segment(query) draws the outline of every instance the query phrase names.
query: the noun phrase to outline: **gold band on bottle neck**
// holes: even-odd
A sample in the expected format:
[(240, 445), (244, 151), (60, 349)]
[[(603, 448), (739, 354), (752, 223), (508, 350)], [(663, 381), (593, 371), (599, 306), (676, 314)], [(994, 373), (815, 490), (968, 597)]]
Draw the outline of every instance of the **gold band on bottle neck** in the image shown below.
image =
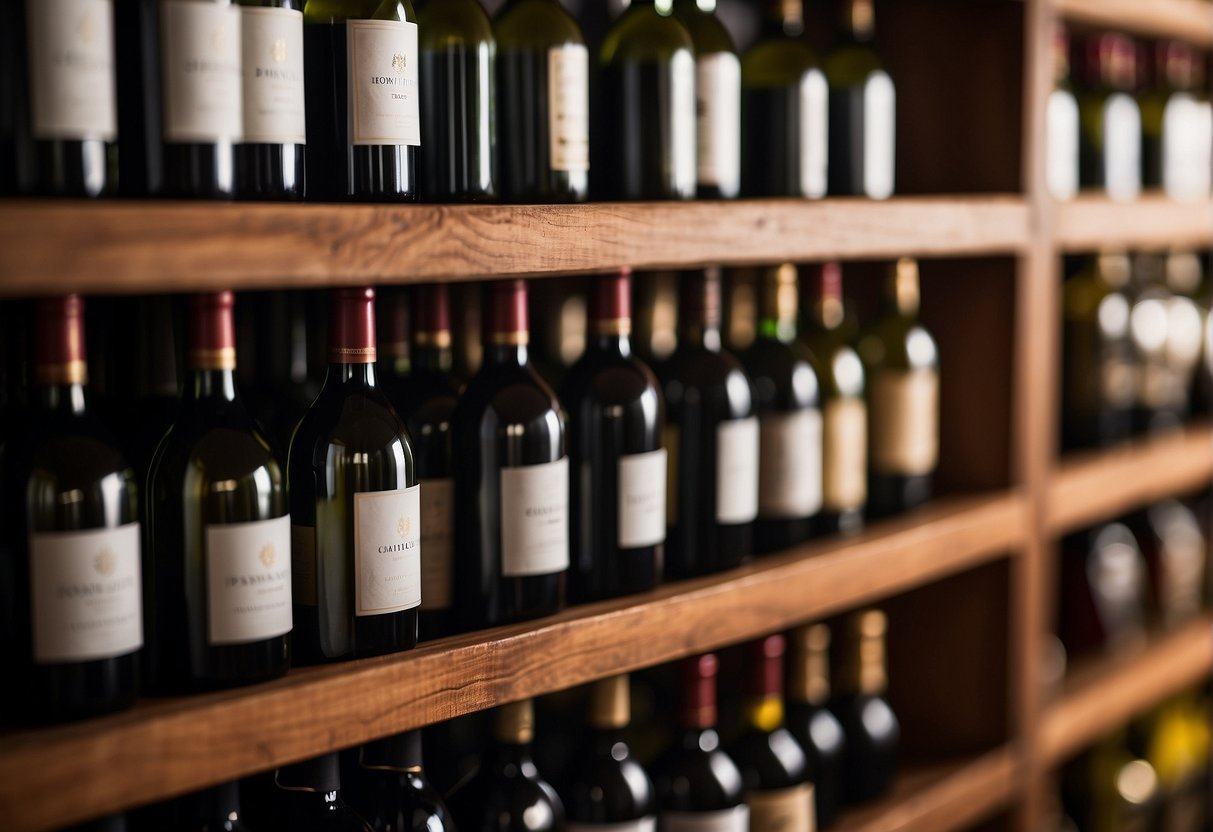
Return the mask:
[(632, 331), (632, 322), (630, 318), (619, 318), (594, 321), (591, 326), (594, 334), (604, 336), (630, 336)]
[(788, 689), (789, 698), (793, 701), (822, 706), (830, 695), (829, 671), (829, 655), (830, 633), (827, 625), (819, 623), (798, 628), (791, 634), (792, 644)]
[(625, 674), (600, 680), (591, 687), (589, 711), (589, 722), (595, 728), (603, 730), (614, 730), (626, 727), (630, 721), (630, 706), (629, 677)]
[(216, 349), (191, 349), (188, 355), (188, 367), (197, 370), (234, 370), (236, 366), (236, 351), (234, 347), (224, 347)]
[(506, 346), (526, 346), (529, 342), (529, 332), (525, 331), (507, 332), (493, 332), (489, 334), (488, 339), (489, 343), (493, 345)]
[(66, 384), (87, 384), (87, 363), (83, 360), (74, 360), (68, 362), (56, 364), (36, 364), (34, 374), (36, 383), (43, 386), (48, 386)]
[(433, 331), (418, 331), (414, 334), (413, 339), (414, 344), (418, 346), (425, 347), (443, 349), (450, 348), (452, 344), (452, 338), (450, 330), (437, 330)]
[(912, 258), (900, 258), (895, 264), (892, 272), (893, 294), (898, 311), (903, 315), (908, 316), (916, 315), (920, 306), (920, 284), (918, 262)]
[(352, 348), (348, 347), (329, 347), (329, 359), (331, 363), (344, 363), (348, 364), (365, 363), (376, 363), (377, 351), (375, 347)]
[(849, 692), (865, 695), (881, 695), (887, 688), (886, 654), (885, 641), (887, 629), (887, 619), (884, 613), (878, 610), (869, 610), (853, 615), (848, 622), (847, 647), (844, 658), (841, 682)]

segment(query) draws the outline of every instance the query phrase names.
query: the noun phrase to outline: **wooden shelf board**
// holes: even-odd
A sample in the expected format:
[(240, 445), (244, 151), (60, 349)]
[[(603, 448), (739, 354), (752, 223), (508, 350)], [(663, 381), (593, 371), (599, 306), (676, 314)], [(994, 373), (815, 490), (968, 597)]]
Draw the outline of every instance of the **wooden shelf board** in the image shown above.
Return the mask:
[(845, 811), (834, 828), (840, 832), (946, 832), (967, 827), (982, 820), (1008, 803), (1016, 792), (1019, 775), (1018, 759), (1010, 748), (1002, 748), (982, 755), (958, 760), (914, 764), (899, 773), (889, 794), (874, 803)]
[(1183, 39), (1195, 45), (1207, 47), (1213, 45), (1213, 5), (1207, 0), (1103, 0), (1056, 0), (1057, 11), (1064, 18), (1072, 22), (1094, 27), (1124, 31), (1140, 36)]
[(1026, 500), (1014, 493), (947, 498), (850, 539), (815, 542), (726, 574), (669, 585), (644, 595), (572, 609), (539, 621), (448, 639), (392, 656), (293, 671), (284, 679), (250, 688), (184, 698), (143, 701), (131, 711), (88, 722), (0, 735), (0, 813), (10, 829), (43, 830), (170, 796), (512, 700), (537, 695), (733, 643), (895, 594), (1015, 552), (1023, 545), (1027, 521)]
[(1081, 195), (1072, 201), (1058, 204), (1055, 237), (1061, 250), (1069, 252), (1083, 252), (1107, 247), (1134, 248), (1207, 247), (1213, 239), (1213, 202), (1179, 203), (1158, 193), (1148, 193), (1133, 202), (1117, 202), (1103, 196)]
[(1069, 455), (1063, 460), (1052, 478), (1046, 509), (1048, 529), (1058, 535), (1084, 527), (1100, 520), (1115, 517), (1137, 507), (1198, 489), (1213, 482), (1213, 426), (1206, 422), (1194, 425), (1177, 432), (1135, 442), (1126, 446)]
[(116, 293), (295, 287), (605, 271), (622, 266), (647, 269), (848, 258), (1015, 253), (1028, 239), (1027, 206), (1021, 197), (1000, 195), (961, 197), (903, 197), (881, 202), (855, 199), (586, 204), (566, 206), (429, 205), (294, 205), (245, 203), (0, 201), (0, 295), (15, 296), (53, 292)]
[(1174, 631), (1152, 638), (1148, 646), (1125, 655), (1091, 660), (1076, 667), (1068, 674), (1061, 696), (1045, 709), (1038, 731), (1037, 748), (1046, 768), (1060, 764), (1074, 753), (1170, 695), (1208, 679), (1213, 666), (1213, 618), (1207, 614)]

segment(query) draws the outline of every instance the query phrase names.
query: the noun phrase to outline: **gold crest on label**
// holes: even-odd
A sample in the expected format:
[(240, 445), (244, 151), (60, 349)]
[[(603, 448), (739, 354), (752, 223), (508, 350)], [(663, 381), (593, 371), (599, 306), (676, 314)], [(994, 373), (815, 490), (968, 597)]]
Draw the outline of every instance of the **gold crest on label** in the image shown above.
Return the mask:
[(274, 40), (270, 47), (269, 53), (272, 61), (280, 64), (286, 62), (288, 55), (288, 51), (285, 39), (278, 38)]
[(392, 61), (392, 67), (397, 74), (402, 74), (406, 66), (406, 61), (405, 56), (401, 53), (398, 52), (394, 54)]
[(94, 566), (97, 572), (103, 576), (109, 577), (116, 569), (116, 557), (109, 547), (104, 547), (96, 556), (94, 560)]
[(276, 560), (276, 549), (272, 543), (267, 543), (260, 549), (259, 557), (264, 566), (268, 568), (273, 566)]
[(407, 537), (411, 529), (411, 521), (409, 517), (405, 516), (401, 516), (398, 521), (397, 527), (397, 531), (400, 537), (403, 538)]

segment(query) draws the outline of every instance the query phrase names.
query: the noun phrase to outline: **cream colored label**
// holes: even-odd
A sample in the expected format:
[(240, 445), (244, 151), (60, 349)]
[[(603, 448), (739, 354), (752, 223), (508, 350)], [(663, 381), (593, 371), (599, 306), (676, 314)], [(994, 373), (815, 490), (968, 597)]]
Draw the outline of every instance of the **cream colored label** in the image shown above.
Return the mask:
[(311, 606), (317, 606), (316, 529), (310, 526), (291, 525), (291, 546), (292, 598), (294, 603)]
[(416, 485), (405, 489), (383, 492), (359, 492), (354, 495), (355, 614), (359, 616), (393, 613), (417, 607), (421, 602), (421, 524), (420, 487)]
[(502, 576), (509, 577), (549, 574), (568, 570), (569, 560), (568, 499), (568, 458), (564, 457), (556, 462), (512, 468), (503, 468), (501, 474)]
[(1114, 199), (1124, 201), (1135, 199), (1141, 191), (1141, 124), (1140, 111), (1136, 102), (1128, 94), (1119, 93), (1109, 96), (1106, 102), (1103, 115), (1104, 161), (1104, 177), (1106, 192)]
[(716, 438), (717, 464), (716, 521), (721, 524), (736, 524), (752, 522), (758, 513), (759, 425), (756, 417), (723, 422), (717, 427)]
[(1188, 93), (1175, 93), (1170, 97), (1164, 110), (1162, 134), (1162, 180), (1164, 191), (1172, 198), (1187, 203), (1209, 198), (1211, 183), (1211, 165), (1213, 161), (1213, 112), (1208, 101), (1200, 101)]
[(746, 801), (750, 810), (749, 829), (753, 832), (815, 832), (815, 813), (813, 789), (808, 783), (799, 786), (780, 790), (747, 792)]
[(143, 646), (140, 543), (140, 524), (130, 523), (120, 527), (58, 533), (34, 532), (29, 537), (31, 607), (34, 661), (39, 664), (100, 660), (134, 652)]
[(304, 100), (303, 28), (302, 12), (296, 10), (264, 7), (244, 7), (242, 11), (243, 75), (243, 141), (250, 143), (283, 144), (306, 144)]
[(824, 408), (823, 459), (823, 505), (826, 510), (837, 511), (859, 508), (866, 500), (867, 414), (864, 402), (856, 397), (827, 401)]
[(730, 809), (705, 812), (682, 812), (668, 811), (661, 813), (659, 820), (660, 832), (747, 832), (750, 828), (750, 808), (744, 804)]
[(1054, 90), (1048, 98), (1046, 116), (1046, 179), (1048, 188), (1053, 197), (1059, 200), (1069, 200), (1077, 193), (1079, 181), (1079, 141), (1080, 119), (1078, 105), (1073, 95), (1066, 90)]
[(828, 90), (824, 75), (820, 70), (811, 69), (802, 76), (800, 84), (800, 146), (799, 150), (800, 166), (800, 190), (802, 195), (812, 198), (825, 196), (827, 186)]
[(374, 20), (348, 20), (347, 25), (349, 104), (350, 109), (349, 128), (350, 140), (355, 145), (420, 145), (417, 24), (409, 22)]
[(655, 817), (650, 816), (633, 821), (613, 823), (590, 823), (566, 822), (563, 827), (566, 832), (656, 832), (657, 822)]
[(676, 52), (673, 57), (670, 70), (670, 149), (673, 168), (673, 184), (676, 192), (694, 195), (697, 175), (696, 146), (696, 69), (695, 60), (690, 50), (683, 49)]
[(665, 448), (646, 453), (622, 456), (618, 462), (618, 545), (622, 548), (632, 548), (655, 545), (664, 541), (666, 534), (666, 499), (667, 453)]
[(166, 141), (208, 143), (240, 140), (242, 130), (242, 54), (241, 15), (239, 7), (189, 0), (171, 0), (162, 3), (162, 63), (165, 99), (164, 132)]
[(799, 518), (811, 516), (820, 511), (822, 503), (822, 420), (820, 411), (814, 408), (788, 413), (772, 413), (764, 415), (760, 422), (759, 515), (765, 518)]
[(701, 186), (716, 186), (726, 193), (736, 193), (739, 187), (740, 173), (741, 76), (740, 63), (736, 55), (726, 52), (699, 55), (696, 62), (697, 134), (697, 151), (698, 181)]
[(674, 527), (677, 523), (678, 510), (679, 480), (678, 464), (680, 456), (680, 431), (677, 425), (667, 424), (663, 430), (663, 447), (666, 452), (666, 521), (668, 527)]
[(291, 527), (289, 514), (275, 519), (232, 524), (206, 526), (206, 548), (208, 611), (208, 642), (212, 645), (238, 644), (264, 640), (285, 634), (292, 629), (291, 572)]
[(557, 171), (584, 171), (589, 169), (589, 110), (588, 97), (589, 60), (587, 48), (581, 44), (564, 44), (548, 50), (549, 159), (551, 169)]
[(939, 376), (935, 370), (915, 370), (908, 372), (878, 371), (870, 381), (871, 430), (870, 437), (871, 467), (880, 473), (912, 476), (930, 474), (937, 467), (939, 440)]
[(422, 610), (439, 610), (451, 608), (453, 592), (453, 517), (454, 487), (452, 479), (423, 480), (420, 484), (422, 556), (421, 560)]
[(870, 75), (865, 85), (864, 101), (864, 177), (863, 190), (866, 195), (875, 199), (886, 199), (893, 193), (895, 164), (895, 120), (896, 100), (894, 84), (888, 74), (878, 70)]
[(28, 19), (31, 134), (37, 139), (98, 140), (113, 141), (117, 136), (116, 91), (114, 57), (113, 11), (111, 0), (38, 0), (26, 5)]

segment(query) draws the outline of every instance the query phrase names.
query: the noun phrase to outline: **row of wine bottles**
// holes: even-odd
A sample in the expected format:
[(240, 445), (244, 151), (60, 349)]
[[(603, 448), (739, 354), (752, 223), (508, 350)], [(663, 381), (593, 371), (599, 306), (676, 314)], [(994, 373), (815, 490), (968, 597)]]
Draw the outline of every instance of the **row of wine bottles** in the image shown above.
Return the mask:
[[(743, 696), (736, 726), (718, 724), (717, 681), (719, 662), (714, 653), (692, 657), (677, 665), (675, 679), (655, 675), (634, 684), (676, 683), (677, 712), (647, 715), (671, 728), (667, 742), (653, 746), (654, 727), (632, 717), (632, 683), (627, 676), (608, 677), (587, 687), (584, 714), (527, 699), (425, 730), (411, 732), (277, 770), (270, 790), (262, 777), (245, 781), (243, 808), (239, 783), (232, 783), (169, 803), (130, 812), (125, 829), (188, 832), (219, 828), (284, 831), (500, 830), (716, 830), (720, 832), (807, 832), (832, 826), (842, 806), (872, 800), (887, 791), (897, 767), (900, 726), (885, 697), (885, 615), (876, 609), (854, 613), (844, 624), (838, 689), (831, 690), (829, 627), (819, 623), (744, 645)], [(785, 679), (786, 641), (792, 642)]]
[(478, 0), (420, 0), (416, 14), (410, 3), (306, 2), (302, 0), (27, 0), (16, 5), (0, 46), (0, 101), (8, 111), (0, 121), (0, 191), (85, 196), (113, 193), (213, 198), (294, 199), (570, 202), (595, 198), (672, 199), (845, 194), (888, 197), (894, 185), (895, 90), (872, 45), (873, 0), (843, 0), (843, 42), (823, 65), (803, 37), (802, 0), (768, 0), (766, 35), (740, 59), (711, 2), (700, 0), (634, 0), (609, 29), (593, 62), (578, 24), (557, 0), (509, 0), (492, 23)]
[(1071, 199), (1080, 188), (1100, 191), (1117, 200), (1133, 200), (1144, 188), (1160, 188), (1171, 198), (1189, 203), (1208, 199), (1213, 185), (1213, 117), (1207, 80), (1208, 57), (1182, 41), (1135, 42), (1125, 34), (1105, 33), (1089, 36), (1071, 46), (1065, 27), (1057, 26), (1053, 49), (1054, 87), (1047, 102), (1047, 185), (1056, 199)]

